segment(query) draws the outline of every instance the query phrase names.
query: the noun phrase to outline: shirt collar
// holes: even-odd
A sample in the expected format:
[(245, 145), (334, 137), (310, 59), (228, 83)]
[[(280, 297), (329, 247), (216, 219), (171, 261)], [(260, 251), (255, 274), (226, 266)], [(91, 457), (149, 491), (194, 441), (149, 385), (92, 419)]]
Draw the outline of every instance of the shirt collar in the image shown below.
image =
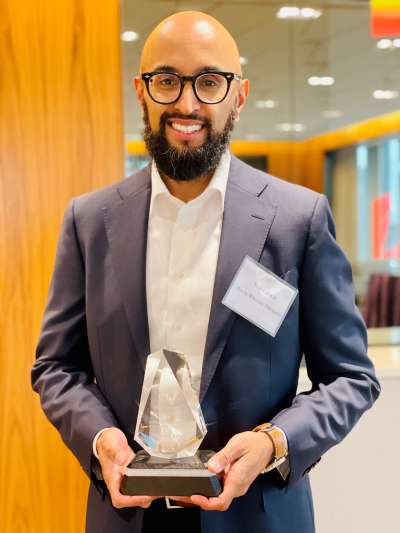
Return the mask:
[[(209, 194), (213, 190), (220, 192), (222, 210), (223, 212), (227, 183), (231, 159), (231, 155), (228, 148), (222, 155), (219, 163), (209, 183), (204, 191), (196, 198), (192, 200), (193, 202)], [(184, 202), (173, 196), (169, 191), (162, 179), (159, 173), (154, 160), (153, 159), (151, 167), (151, 190), (150, 217), (155, 203), (159, 197), (164, 196), (177, 205), (184, 205)]]

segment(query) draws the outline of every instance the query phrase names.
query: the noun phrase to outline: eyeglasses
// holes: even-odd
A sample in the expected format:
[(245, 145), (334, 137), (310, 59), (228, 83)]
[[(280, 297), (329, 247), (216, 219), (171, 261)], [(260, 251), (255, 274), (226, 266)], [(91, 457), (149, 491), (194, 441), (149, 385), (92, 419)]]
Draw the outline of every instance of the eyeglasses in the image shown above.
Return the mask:
[(191, 82), (194, 93), (196, 97), (200, 102), (208, 104), (217, 104), (223, 101), (229, 92), (230, 87), (232, 80), (242, 80), (241, 76), (231, 72), (210, 71), (193, 76), (180, 76), (177, 74), (169, 72), (155, 72), (142, 73), (141, 77), (144, 81), (149, 95), (156, 103), (163, 104), (172, 104), (179, 100), (183, 91), (184, 85), (187, 81)]

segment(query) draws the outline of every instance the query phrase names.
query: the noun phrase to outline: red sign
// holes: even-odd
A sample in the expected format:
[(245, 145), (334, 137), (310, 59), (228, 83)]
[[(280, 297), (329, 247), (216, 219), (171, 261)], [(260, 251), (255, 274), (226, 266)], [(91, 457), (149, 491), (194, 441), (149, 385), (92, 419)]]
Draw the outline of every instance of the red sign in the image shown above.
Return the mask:
[(371, 0), (371, 33), (373, 37), (391, 37), (400, 36), (400, 0)]

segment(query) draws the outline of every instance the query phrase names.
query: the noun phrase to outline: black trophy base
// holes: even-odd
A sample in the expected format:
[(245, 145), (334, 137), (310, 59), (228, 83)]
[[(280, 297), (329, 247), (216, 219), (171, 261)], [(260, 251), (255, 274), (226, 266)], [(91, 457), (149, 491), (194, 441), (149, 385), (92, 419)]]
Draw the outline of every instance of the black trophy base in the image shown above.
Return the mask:
[(173, 459), (165, 459), (151, 456), (144, 451), (139, 451), (132, 462), (128, 465), (121, 486), (121, 492), (126, 495), (173, 496), (190, 496), (194, 494), (200, 494), (208, 497), (217, 496), (222, 490), (218, 476), (207, 470), (206, 463), (215, 452), (207, 450), (199, 450), (195, 456), (189, 458)]

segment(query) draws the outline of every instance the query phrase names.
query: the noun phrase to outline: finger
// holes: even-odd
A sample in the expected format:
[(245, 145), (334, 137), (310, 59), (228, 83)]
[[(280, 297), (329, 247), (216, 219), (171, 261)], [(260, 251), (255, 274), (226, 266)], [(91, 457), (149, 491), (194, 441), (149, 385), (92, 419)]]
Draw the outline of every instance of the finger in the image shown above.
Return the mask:
[(191, 496), (168, 496), (169, 499), (172, 500), (187, 504), (193, 505), (193, 503), (190, 497)]
[(229, 492), (224, 492), (219, 495), (220, 496), (208, 498), (204, 496), (200, 495), (191, 495), (191, 502), (198, 506), (203, 510), (226, 511), (229, 507), (233, 499), (229, 494)]
[(158, 498), (156, 496), (138, 495), (133, 496), (125, 495), (120, 492), (121, 474), (115, 471), (110, 477), (107, 484), (109, 489), (110, 496), (113, 506), (117, 508), (130, 507), (141, 507), (148, 508), (153, 500)]
[(226, 465), (224, 469), (224, 473), (226, 476), (229, 472), (231, 468), (231, 463), (230, 463)]
[(120, 467), (114, 467), (114, 469), (108, 477), (106, 481), (112, 503), (116, 508), (127, 507), (134, 507), (138, 506), (148, 508), (153, 500), (160, 498), (160, 496), (139, 495), (131, 496), (122, 494), (120, 491), (122, 477), (123, 475), (121, 471), (116, 469)]
[(114, 458), (114, 463), (120, 466), (126, 467), (133, 459), (135, 455), (132, 449), (127, 445), (126, 447), (116, 452)]
[(234, 498), (241, 496), (247, 492), (248, 486), (247, 477), (244, 475), (246, 470), (242, 468), (243, 459), (235, 462), (229, 473), (224, 476), (224, 480), (223, 491), (217, 497), (207, 498), (201, 495), (192, 495), (192, 501), (205, 510), (215, 510), (224, 511), (229, 508)]
[[(135, 455), (133, 451), (127, 443), (120, 443), (116, 444), (108, 445), (107, 446), (104, 451), (105, 451), (106, 458), (114, 464), (119, 466), (124, 467), (131, 462)], [(100, 455), (101, 459), (105, 457)]]
[(112, 501), (116, 501), (121, 494), (120, 491), (121, 482), (122, 478), (122, 474), (116, 470), (115, 465), (109, 474), (105, 479)]
[(151, 503), (153, 500), (153, 498), (149, 496), (129, 496), (123, 495), (119, 492), (117, 500), (124, 506), (139, 506), (148, 507)]
[(244, 449), (242, 439), (238, 436), (234, 436), (227, 444), (227, 445), (214, 455), (208, 462), (208, 469), (215, 473), (219, 473), (223, 471), (229, 465), (237, 459), (243, 454)]
[(227, 493), (229, 497), (233, 496), (233, 498), (244, 495), (247, 491), (248, 487), (255, 478), (258, 473), (258, 469), (254, 470), (254, 461), (252, 461), (248, 453), (231, 465), (228, 472), (224, 475), (223, 482), (223, 494)]
[(148, 508), (151, 504), (154, 498), (147, 496), (126, 496), (119, 493), (111, 495), (111, 492), (110, 494), (113, 506), (117, 508), (132, 507), (139, 507)]

